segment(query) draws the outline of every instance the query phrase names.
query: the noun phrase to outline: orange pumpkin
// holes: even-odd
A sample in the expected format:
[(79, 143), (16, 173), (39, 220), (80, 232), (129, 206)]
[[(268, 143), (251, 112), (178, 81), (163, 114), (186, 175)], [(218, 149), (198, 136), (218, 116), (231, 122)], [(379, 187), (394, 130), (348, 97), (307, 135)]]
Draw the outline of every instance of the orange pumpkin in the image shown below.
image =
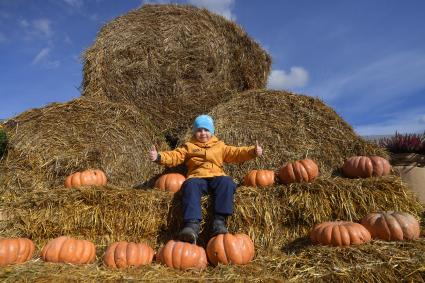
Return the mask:
[(155, 183), (155, 187), (162, 190), (166, 190), (170, 192), (176, 193), (180, 190), (182, 185), (186, 178), (182, 175), (178, 173), (168, 173), (170, 174), (165, 174), (158, 178)]
[(263, 187), (269, 186), (274, 184), (274, 179), (275, 175), (273, 171), (271, 170), (252, 170), (245, 176), (244, 181), (244, 185), (247, 186), (258, 187), (256, 186)]
[(305, 159), (285, 164), (281, 167), (279, 174), (280, 179), (282, 183), (286, 184), (293, 183), (308, 182), (312, 182), (319, 174), (318, 166), (313, 160), (309, 159)]
[(149, 264), (151, 263), (154, 255), (154, 251), (149, 245), (142, 243), (136, 243), (124, 241), (119, 241), (121, 242), (116, 242), (109, 246), (106, 251), (104, 257), (104, 262), (106, 266), (114, 268), (126, 268), (131, 266), (138, 267)]
[(77, 172), (70, 175), (66, 178), (65, 183), (65, 187), (70, 188), (77, 188), (83, 186), (101, 186), (106, 185), (107, 181), (106, 174), (105, 176), (104, 172), (98, 169), (94, 169), (94, 170), (89, 169), (81, 172)]
[(44, 247), (41, 252), (41, 256), (44, 261), (58, 263), (64, 263), (81, 264), (90, 263), (94, 262), (96, 255), (95, 247), (93, 243), (86, 240), (82, 240), (74, 239), (70, 237), (66, 236), (61, 236), (48, 242)]
[(178, 241), (170, 240), (165, 246), (160, 249), (157, 255), (157, 260), (163, 264), (169, 267), (177, 269), (184, 270), (191, 268), (202, 270), (206, 268), (207, 264), (207, 260), (205, 250), (201, 247), (194, 244)]
[(341, 246), (358, 245), (367, 242), (371, 240), (371, 236), (369, 232), (365, 227), (358, 223), (349, 222), (345, 221), (336, 221), (334, 222), (324, 222), (316, 225), (313, 229), (310, 234), (310, 238), (313, 243), (318, 243), (324, 245)]
[(366, 178), (374, 176), (377, 177), (384, 176), (390, 174), (391, 166), (388, 161), (384, 158), (377, 156), (370, 156), (372, 157), (364, 156), (353, 156), (346, 160), (344, 164), (342, 169), (343, 173), (346, 177), (355, 178)]
[(373, 238), (390, 241), (413, 240), (418, 238), (420, 234), (420, 229), (419, 222), (411, 215), (407, 213), (402, 212), (398, 212), (388, 211), (390, 212), (372, 213), (365, 216), (361, 221), (362, 225), (366, 227), (370, 232)]
[(227, 233), (225, 234), (220, 234), (214, 237), (208, 242), (207, 247), (207, 255), (209, 260), (213, 265), (217, 265), (218, 263), (225, 264), (232, 264), (241, 265), (249, 263), (254, 257), (255, 252), (254, 245), (252, 241), (248, 235), (244, 234), (234, 234)]
[(5, 266), (11, 264), (22, 263), (27, 261), (32, 258), (35, 248), (34, 244), (30, 239), (24, 238), (5, 238), (0, 240), (0, 267)]

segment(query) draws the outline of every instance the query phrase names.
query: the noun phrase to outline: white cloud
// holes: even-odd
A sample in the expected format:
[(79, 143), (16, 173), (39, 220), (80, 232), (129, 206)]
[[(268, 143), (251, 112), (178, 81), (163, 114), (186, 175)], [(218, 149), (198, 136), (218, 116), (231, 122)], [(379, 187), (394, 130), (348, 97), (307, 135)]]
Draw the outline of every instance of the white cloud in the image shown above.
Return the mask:
[(49, 37), (51, 36), (53, 32), (51, 26), (51, 21), (47, 19), (37, 19), (32, 22), (33, 27), (37, 33), (39, 33), (44, 36)]
[(230, 20), (236, 20), (236, 16), (232, 13), (232, 9), (234, 5), (235, 0), (188, 0), (189, 3), (193, 5), (198, 7), (205, 8), (211, 11), (221, 15)]
[(24, 30), (23, 38), (27, 40), (40, 39), (49, 39), (52, 37), (53, 33), (52, 25), (50, 20), (46, 18), (39, 18), (41, 19), (37, 19), (30, 22), (25, 19), (20, 19), (18, 22), (19, 26), (23, 28)]
[(283, 70), (272, 70), (272, 71), (268, 79), (268, 89), (287, 89), (299, 87), (304, 87), (308, 83), (309, 79), (309, 74), (304, 68), (295, 66), (291, 68), (289, 73)]
[(19, 24), (20, 26), (25, 28), (29, 26), (28, 20), (27, 22), (25, 19), (21, 19), (20, 21), (19, 19)]
[(64, 2), (73, 7), (78, 8), (83, 6), (83, 1), (81, 0), (63, 0)]
[(398, 112), (392, 114), (392, 116), (384, 121), (367, 124), (362, 125), (354, 126), (355, 131), (360, 135), (391, 135), (397, 132), (404, 134), (407, 133), (421, 133), (425, 131), (425, 111), (424, 107), (417, 109), (404, 109)]
[(55, 60), (53, 61), (48, 61), (43, 65), (48, 69), (55, 69), (59, 67), (60, 66), (60, 62), (59, 60)]
[(59, 67), (61, 62), (58, 60), (52, 60), (48, 57), (50, 57), (51, 50), (49, 47), (45, 47), (47, 48), (44, 48), (36, 55), (32, 61), (32, 65), (37, 65), (47, 69), (54, 69)]
[(311, 86), (309, 91), (313, 95), (318, 96), (327, 101), (342, 99), (353, 99), (354, 104), (356, 104), (360, 107), (368, 106), (372, 108), (398, 98), (402, 98), (407, 93), (416, 91), (425, 88), (425, 53), (422, 51), (405, 52), (388, 56), (357, 69), (341, 74), (336, 73), (332, 78), (316, 86)]
[(34, 58), (32, 62), (33, 65), (37, 64), (47, 57), (48, 56), (50, 52), (50, 48), (43, 48)]

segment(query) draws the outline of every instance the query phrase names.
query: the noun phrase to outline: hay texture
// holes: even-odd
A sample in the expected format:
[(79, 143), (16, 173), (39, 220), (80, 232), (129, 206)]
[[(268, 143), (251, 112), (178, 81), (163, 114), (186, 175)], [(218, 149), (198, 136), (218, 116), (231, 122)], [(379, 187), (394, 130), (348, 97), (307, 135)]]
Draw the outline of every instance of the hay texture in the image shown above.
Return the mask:
[[(338, 172), (347, 158), (354, 155), (376, 155), (387, 157), (385, 150), (371, 143), (367, 142), (355, 134), (351, 126), (347, 123), (332, 109), (316, 98), (282, 91), (264, 90), (252, 90), (238, 94), (230, 100), (215, 107), (209, 114), (214, 118), (217, 136), (228, 144), (237, 146), (246, 145), (255, 145), (256, 139), (263, 148), (263, 156), (239, 165), (228, 164), (225, 168), (227, 174), (241, 181), (250, 169), (263, 169), (278, 170), (284, 162), (307, 158), (313, 159), (318, 163), (320, 174), (329, 176)], [(181, 139), (181, 143), (190, 138), (192, 131), (188, 130), (185, 136)]]
[(341, 248), (309, 245), (308, 241), (302, 241), (293, 248), (288, 250), (284, 250), (271, 254), (257, 253), (253, 261), (246, 266), (227, 265), (209, 266), (202, 272), (194, 270), (182, 271), (172, 269), (156, 263), (138, 268), (131, 268), (120, 270), (106, 268), (102, 262), (102, 257), (106, 247), (97, 245), (98, 257), (95, 263), (87, 265), (58, 264), (46, 263), (39, 259), (38, 253), (43, 245), (38, 245), (34, 259), (22, 264), (8, 266), (0, 268), (0, 280), (7, 282), (113, 282), (119, 281), (186, 282), (346, 282), (423, 282), (425, 278), (425, 240), (422, 238), (411, 242), (391, 242), (373, 241), (364, 245)]
[(156, 135), (155, 129), (149, 122), (142, 113), (124, 105), (110, 102), (87, 99), (77, 99), (66, 103), (55, 103), (43, 108), (29, 110), (9, 120), (4, 126), (8, 137), (7, 154), (4, 158), (0, 169), (2, 176), (0, 184), (4, 189), (43, 189), (63, 186), (66, 176), (74, 172), (91, 168), (96, 168), (104, 170), (110, 184), (129, 186), (145, 181), (159, 173), (159, 168), (151, 163), (148, 158), (148, 150), (153, 143), (166, 150), (167, 146), (164, 139)]
[[(36, 241), (56, 237), (60, 235), (70, 235), (91, 240), (100, 245), (106, 245), (118, 240), (126, 240), (137, 241), (142, 239), (157, 246), (175, 237), (182, 226), (181, 195), (155, 190), (122, 189), (108, 186), (99, 188), (61, 189), (31, 192), (24, 195), (17, 195), (12, 192), (1, 195), (4, 211), (11, 216), (3, 222), (3, 236), (15, 236), (28, 237)], [(418, 218), (424, 209), (416, 198), (409, 193), (399, 178), (390, 176), (383, 178), (357, 179), (353, 180), (340, 178), (328, 179), (319, 179), (311, 184), (293, 184), (289, 186), (277, 186), (263, 189), (248, 187), (238, 187), (235, 197), (234, 215), (229, 219), (229, 228), (231, 232), (241, 232), (249, 234), (258, 250), (278, 250), (297, 238), (306, 236), (315, 224), (325, 221), (340, 220), (358, 221), (369, 212), (385, 210), (405, 211)], [(211, 234), (211, 227), (213, 208), (210, 197), (203, 197), (203, 220), (200, 244), (206, 244)]]
[(169, 134), (181, 129), (185, 129), (195, 116), (207, 111), (217, 104), (228, 99), (232, 90), (238, 91), (265, 87), (270, 69), (271, 61), (269, 55), (236, 24), (204, 9), (180, 5), (146, 5), (139, 9), (134, 10), (107, 23), (99, 32), (95, 42), (84, 54), (84, 69), (83, 96), (102, 97), (135, 105), (144, 111), (159, 129)]

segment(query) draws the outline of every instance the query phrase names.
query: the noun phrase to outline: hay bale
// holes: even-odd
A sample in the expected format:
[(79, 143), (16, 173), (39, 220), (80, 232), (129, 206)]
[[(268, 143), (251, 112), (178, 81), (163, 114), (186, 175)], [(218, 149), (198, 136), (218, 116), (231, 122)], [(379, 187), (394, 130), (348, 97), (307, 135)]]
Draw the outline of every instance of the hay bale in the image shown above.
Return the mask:
[(142, 113), (132, 108), (115, 103), (81, 98), (65, 103), (54, 103), (43, 108), (29, 110), (9, 120), (4, 126), (8, 137), (7, 153), (0, 167), (1, 174), (0, 187), (20, 189), (41, 189), (62, 186), (66, 176), (73, 172), (90, 168), (99, 168), (105, 172), (111, 184), (130, 186), (148, 179), (159, 173), (159, 168), (150, 162), (147, 155), (150, 145), (157, 144), (162, 148), (168, 148), (163, 138), (157, 136), (154, 128)]
[(166, 133), (176, 133), (180, 129), (185, 129), (196, 115), (207, 111), (217, 104), (228, 99), (232, 90), (241, 91), (249, 89), (265, 87), (270, 69), (271, 61), (269, 55), (236, 24), (206, 10), (184, 5), (146, 5), (139, 9), (134, 10), (107, 23), (99, 32), (95, 42), (84, 54), (84, 69), (83, 96), (104, 97), (134, 105), (145, 111), (158, 128)]
[[(241, 165), (233, 165), (229, 164), (225, 166), (226, 173), (235, 178), (242, 180), (245, 174), (252, 169), (265, 169), (278, 170), (284, 162), (308, 157), (317, 161), (319, 165), (320, 174), (328, 176), (337, 173), (345, 160), (352, 155), (367, 155), (372, 154), (387, 157), (387, 153), (376, 145), (368, 142), (356, 135), (351, 126), (344, 121), (335, 111), (316, 98), (283, 91), (263, 90), (252, 90), (237, 94), (230, 100), (215, 107), (209, 114), (214, 118), (217, 136), (228, 144), (233, 145), (254, 145), (257, 139), (263, 147), (263, 157), (247, 162)], [(182, 142), (190, 138), (192, 132), (190, 128), (180, 141)]]
[[(83, 237), (101, 245), (106, 245), (118, 240), (136, 241), (142, 238), (158, 246), (177, 235), (182, 223), (181, 195), (158, 190), (119, 189), (115, 187), (107, 186), (103, 188), (61, 189), (40, 191), (19, 195), (8, 193), (2, 195), (3, 209), (14, 216), (4, 221), (3, 235), (27, 237), (36, 240), (51, 238), (64, 234)], [(258, 250), (279, 250), (290, 241), (305, 236), (315, 224), (323, 221), (340, 220), (358, 221), (370, 211), (389, 210), (405, 211), (418, 217), (424, 209), (416, 198), (409, 193), (398, 177), (391, 176), (383, 178), (355, 179), (355, 180), (339, 178), (327, 179), (320, 178), (312, 184), (292, 184), (288, 186), (279, 186), (263, 189), (240, 187), (236, 191), (234, 215), (229, 219), (229, 229), (234, 232), (242, 232), (250, 235)], [(210, 236), (213, 210), (209, 197), (203, 197), (203, 219), (200, 243), (205, 245)]]
[[(271, 254), (257, 253), (253, 261), (247, 265), (240, 266), (230, 265), (209, 266), (202, 272), (195, 270), (180, 271), (155, 263), (138, 268), (118, 269), (109, 269), (102, 264), (102, 255), (106, 247), (97, 245), (98, 256), (95, 264), (83, 265), (61, 264), (48, 264), (38, 259), (34, 259), (25, 263), (0, 268), (0, 280), (8, 282), (98, 282), (134, 281), (173, 282), (354, 282), (423, 282), (425, 275), (424, 269), (425, 261), (425, 240), (421, 239), (411, 242), (387, 242), (375, 241), (359, 246), (341, 248), (318, 246), (310, 246), (303, 242), (295, 252), (289, 251), (282, 251)], [(36, 249), (40, 250), (41, 246)]]

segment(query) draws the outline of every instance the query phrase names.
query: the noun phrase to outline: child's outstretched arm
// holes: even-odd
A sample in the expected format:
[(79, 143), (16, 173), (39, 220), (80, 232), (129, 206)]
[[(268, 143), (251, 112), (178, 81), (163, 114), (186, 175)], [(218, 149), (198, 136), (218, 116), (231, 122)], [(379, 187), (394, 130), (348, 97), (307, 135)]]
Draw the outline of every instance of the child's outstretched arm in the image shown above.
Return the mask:
[(171, 151), (165, 151), (158, 153), (155, 146), (153, 144), (152, 146), (149, 155), (150, 160), (169, 167), (173, 167), (177, 166), (181, 164), (185, 161), (185, 159), (187, 152), (186, 146), (183, 146)]
[(257, 141), (255, 146), (248, 146), (238, 147), (226, 145), (225, 148), (224, 152), (223, 161), (227, 163), (238, 163), (246, 161), (262, 155), (262, 149), (260, 145), (259, 145)]

